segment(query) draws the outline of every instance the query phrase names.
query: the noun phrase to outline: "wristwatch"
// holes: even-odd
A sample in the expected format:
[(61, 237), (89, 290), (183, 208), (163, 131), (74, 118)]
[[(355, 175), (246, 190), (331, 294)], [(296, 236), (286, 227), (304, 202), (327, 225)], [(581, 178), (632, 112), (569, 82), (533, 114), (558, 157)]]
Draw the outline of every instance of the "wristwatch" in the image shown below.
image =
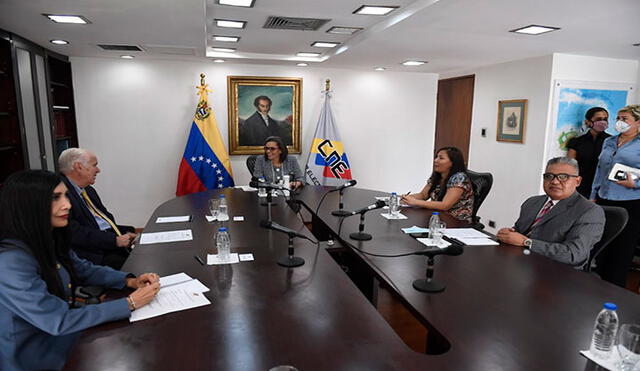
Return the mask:
[(530, 250), (532, 246), (533, 241), (531, 239), (527, 238), (528, 239), (525, 239), (523, 243), (524, 243), (524, 248), (523, 252), (525, 255), (529, 255), (530, 254)]

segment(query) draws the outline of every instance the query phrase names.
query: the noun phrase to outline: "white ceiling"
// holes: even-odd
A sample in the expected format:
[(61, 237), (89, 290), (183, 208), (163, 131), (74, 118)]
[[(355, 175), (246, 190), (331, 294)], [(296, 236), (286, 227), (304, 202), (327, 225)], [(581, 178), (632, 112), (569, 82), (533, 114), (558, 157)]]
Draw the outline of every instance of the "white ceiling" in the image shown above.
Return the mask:
[[(230, 63), (294, 64), (295, 53), (302, 51), (322, 51), (324, 62), (309, 62), (317, 66), (369, 70), (375, 66), (383, 66), (390, 70), (448, 73), (485, 65), (549, 54), (555, 52), (640, 60), (640, 48), (631, 45), (640, 42), (640, 0), (377, 0), (372, 2), (361, 0), (255, 0), (254, 8), (241, 8), (218, 5), (212, 0), (0, 0), (0, 28), (15, 33), (62, 54), (73, 56), (119, 57), (123, 53), (101, 51), (96, 43), (135, 44), (148, 50), (144, 53), (133, 53), (139, 58), (172, 59), (205, 59), (206, 46), (231, 47), (238, 48), (233, 58), (224, 58)], [(267, 30), (262, 28), (268, 16), (323, 18), (332, 20), (317, 31)], [(91, 21), (91, 25), (60, 25), (49, 21), (42, 13), (81, 14)], [(362, 16), (351, 13), (363, 4), (396, 5), (401, 7), (387, 16)], [(538, 36), (520, 35), (507, 31), (531, 24), (537, 24), (561, 27), (561, 30)], [(247, 27), (241, 30), (221, 29), (214, 26), (213, 18), (225, 18), (248, 21)], [(332, 26), (355, 26), (365, 28), (354, 36), (334, 35), (324, 32)], [(213, 34), (241, 36), (240, 43), (220, 43), (210, 39)], [(342, 43), (339, 47), (331, 49), (314, 48), (309, 45), (315, 41), (333, 41)], [(410, 58), (430, 61), (425, 66), (407, 68), (399, 63)], [(178, 56), (166, 54), (152, 47), (171, 47), (191, 56)], [(48, 43), (54, 37), (71, 41), (70, 45), (58, 46)], [(340, 47), (347, 50), (337, 54)]]

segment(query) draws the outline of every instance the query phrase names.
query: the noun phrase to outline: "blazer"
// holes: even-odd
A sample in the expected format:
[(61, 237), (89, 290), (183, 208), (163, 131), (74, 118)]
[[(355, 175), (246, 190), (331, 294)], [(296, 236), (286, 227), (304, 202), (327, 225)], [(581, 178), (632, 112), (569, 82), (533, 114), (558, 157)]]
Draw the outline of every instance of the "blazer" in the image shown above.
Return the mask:
[[(541, 254), (560, 262), (573, 265), (577, 268), (582, 268), (587, 260), (593, 245), (599, 241), (603, 233), (605, 221), (604, 212), (601, 207), (581, 196), (577, 191), (571, 196), (558, 202), (539, 222), (528, 234), (532, 242), (531, 251)], [(528, 232), (538, 213), (548, 199), (547, 195), (530, 197), (522, 204), (519, 217), (514, 227), (517, 232), (524, 234)]]
[(280, 168), (281, 174), (275, 170), (271, 161), (267, 160), (260, 154), (256, 159), (252, 176), (256, 178), (264, 176), (266, 183), (275, 183), (275, 177), (287, 175), (291, 175), (290, 182), (299, 181), (305, 184), (305, 177), (301, 170), (296, 158), (288, 155), (282, 163)]
[[(74, 187), (70, 181), (66, 176), (60, 175), (68, 189), (68, 196), (71, 204), (71, 208), (69, 216), (69, 224), (71, 232), (71, 247), (77, 254), (81, 258), (86, 259), (96, 264), (100, 264), (105, 253), (110, 250), (122, 250), (122, 247), (117, 247), (116, 242), (116, 234), (112, 231), (101, 231), (96, 221), (94, 216), (85, 203), (81, 196), (76, 192)], [(103, 204), (95, 189), (88, 185), (85, 189), (89, 197), (94, 205), (115, 223), (117, 222), (114, 217)], [(133, 227), (117, 225), (122, 232), (133, 231)]]
[[(60, 370), (64, 365), (70, 350), (81, 331), (101, 323), (126, 318), (131, 315), (126, 298), (78, 308), (70, 308), (68, 302), (50, 293), (39, 273), (39, 265), (24, 243), (18, 240), (5, 239), (0, 241), (0, 271), (2, 275), (0, 282), (0, 370)], [(77, 257), (75, 253), (69, 252), (80, 284), (100, 286), (119, 289), (125, 286), (126, 273), (114, 270), (108, 267), (98, 266)], [(64, 287), (67, 298), (71, 297), (69, 273), (62, 266), (58, 265), (59, 275)]]

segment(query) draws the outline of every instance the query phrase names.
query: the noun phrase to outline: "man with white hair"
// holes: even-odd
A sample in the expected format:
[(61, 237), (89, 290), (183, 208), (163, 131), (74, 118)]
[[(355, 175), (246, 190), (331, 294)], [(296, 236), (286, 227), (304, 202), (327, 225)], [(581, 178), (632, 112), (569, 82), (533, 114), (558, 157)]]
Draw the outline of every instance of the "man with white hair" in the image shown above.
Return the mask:
[(72, 206), (69, 215), (69, 224), (71, 231), (71, 246), (78, 256), (91, 261), (96, 264), (105, 265), (117, 269), (121, 267), (128, 256), (128, 250), (136, 235), (133, 227), (117, 225), (114, 217), (102, 203), (96, 191), (92, 186), (95, 182), (97, 175), (100, 171), (96, 155), (89, 150), (78, 148), (70, 148), (63, 151), (59, 158), (59, 168), (68, 189), (68, 196)]

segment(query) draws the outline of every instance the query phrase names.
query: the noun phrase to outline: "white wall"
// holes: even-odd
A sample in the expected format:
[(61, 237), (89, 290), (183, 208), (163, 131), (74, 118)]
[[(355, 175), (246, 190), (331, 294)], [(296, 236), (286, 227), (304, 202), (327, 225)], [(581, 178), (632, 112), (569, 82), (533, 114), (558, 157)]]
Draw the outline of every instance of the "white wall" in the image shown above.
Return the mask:
[(638, 67), (639, 61), (635, 60), (604, 58), (556, 53), (553, 56), (553, 61), (552, 80), (573, 80), (595, 82), (615, 82), (636, 84), (638, 81)]
[[(197, 99), (195, 86), (199, 83), (199, 74), (203, 72), (211, 89), (210, 99), (223, 139), (227, 142), (228, 125), (227, 120), (226, 77), (230, 75), (303, 77), (302, 115), (302, 154), (298, 161), (304, 166), (321, 107), (321, 92), (326, 78), (331, 78), (333, 94), (332, 107), (358, 187), (402, 192), (421, 189), (431, 171), (437, 82), (437, 74), (363, 72), (335, 69), (250, 65), (219, 65), (203, 62), (104, 59), (100, 58), (71, 58), (80, 146), (96, 151), (102, 171), (95, 184), (104, 202), (117, 217), (119, 222), (142, 227), (157, 205), (174, 197), (179, 163), (184, 149)], [(232, 166), (236, 184), (247, 184), (249, 176), (244, 163), (246, 156), (232, 156)]]

